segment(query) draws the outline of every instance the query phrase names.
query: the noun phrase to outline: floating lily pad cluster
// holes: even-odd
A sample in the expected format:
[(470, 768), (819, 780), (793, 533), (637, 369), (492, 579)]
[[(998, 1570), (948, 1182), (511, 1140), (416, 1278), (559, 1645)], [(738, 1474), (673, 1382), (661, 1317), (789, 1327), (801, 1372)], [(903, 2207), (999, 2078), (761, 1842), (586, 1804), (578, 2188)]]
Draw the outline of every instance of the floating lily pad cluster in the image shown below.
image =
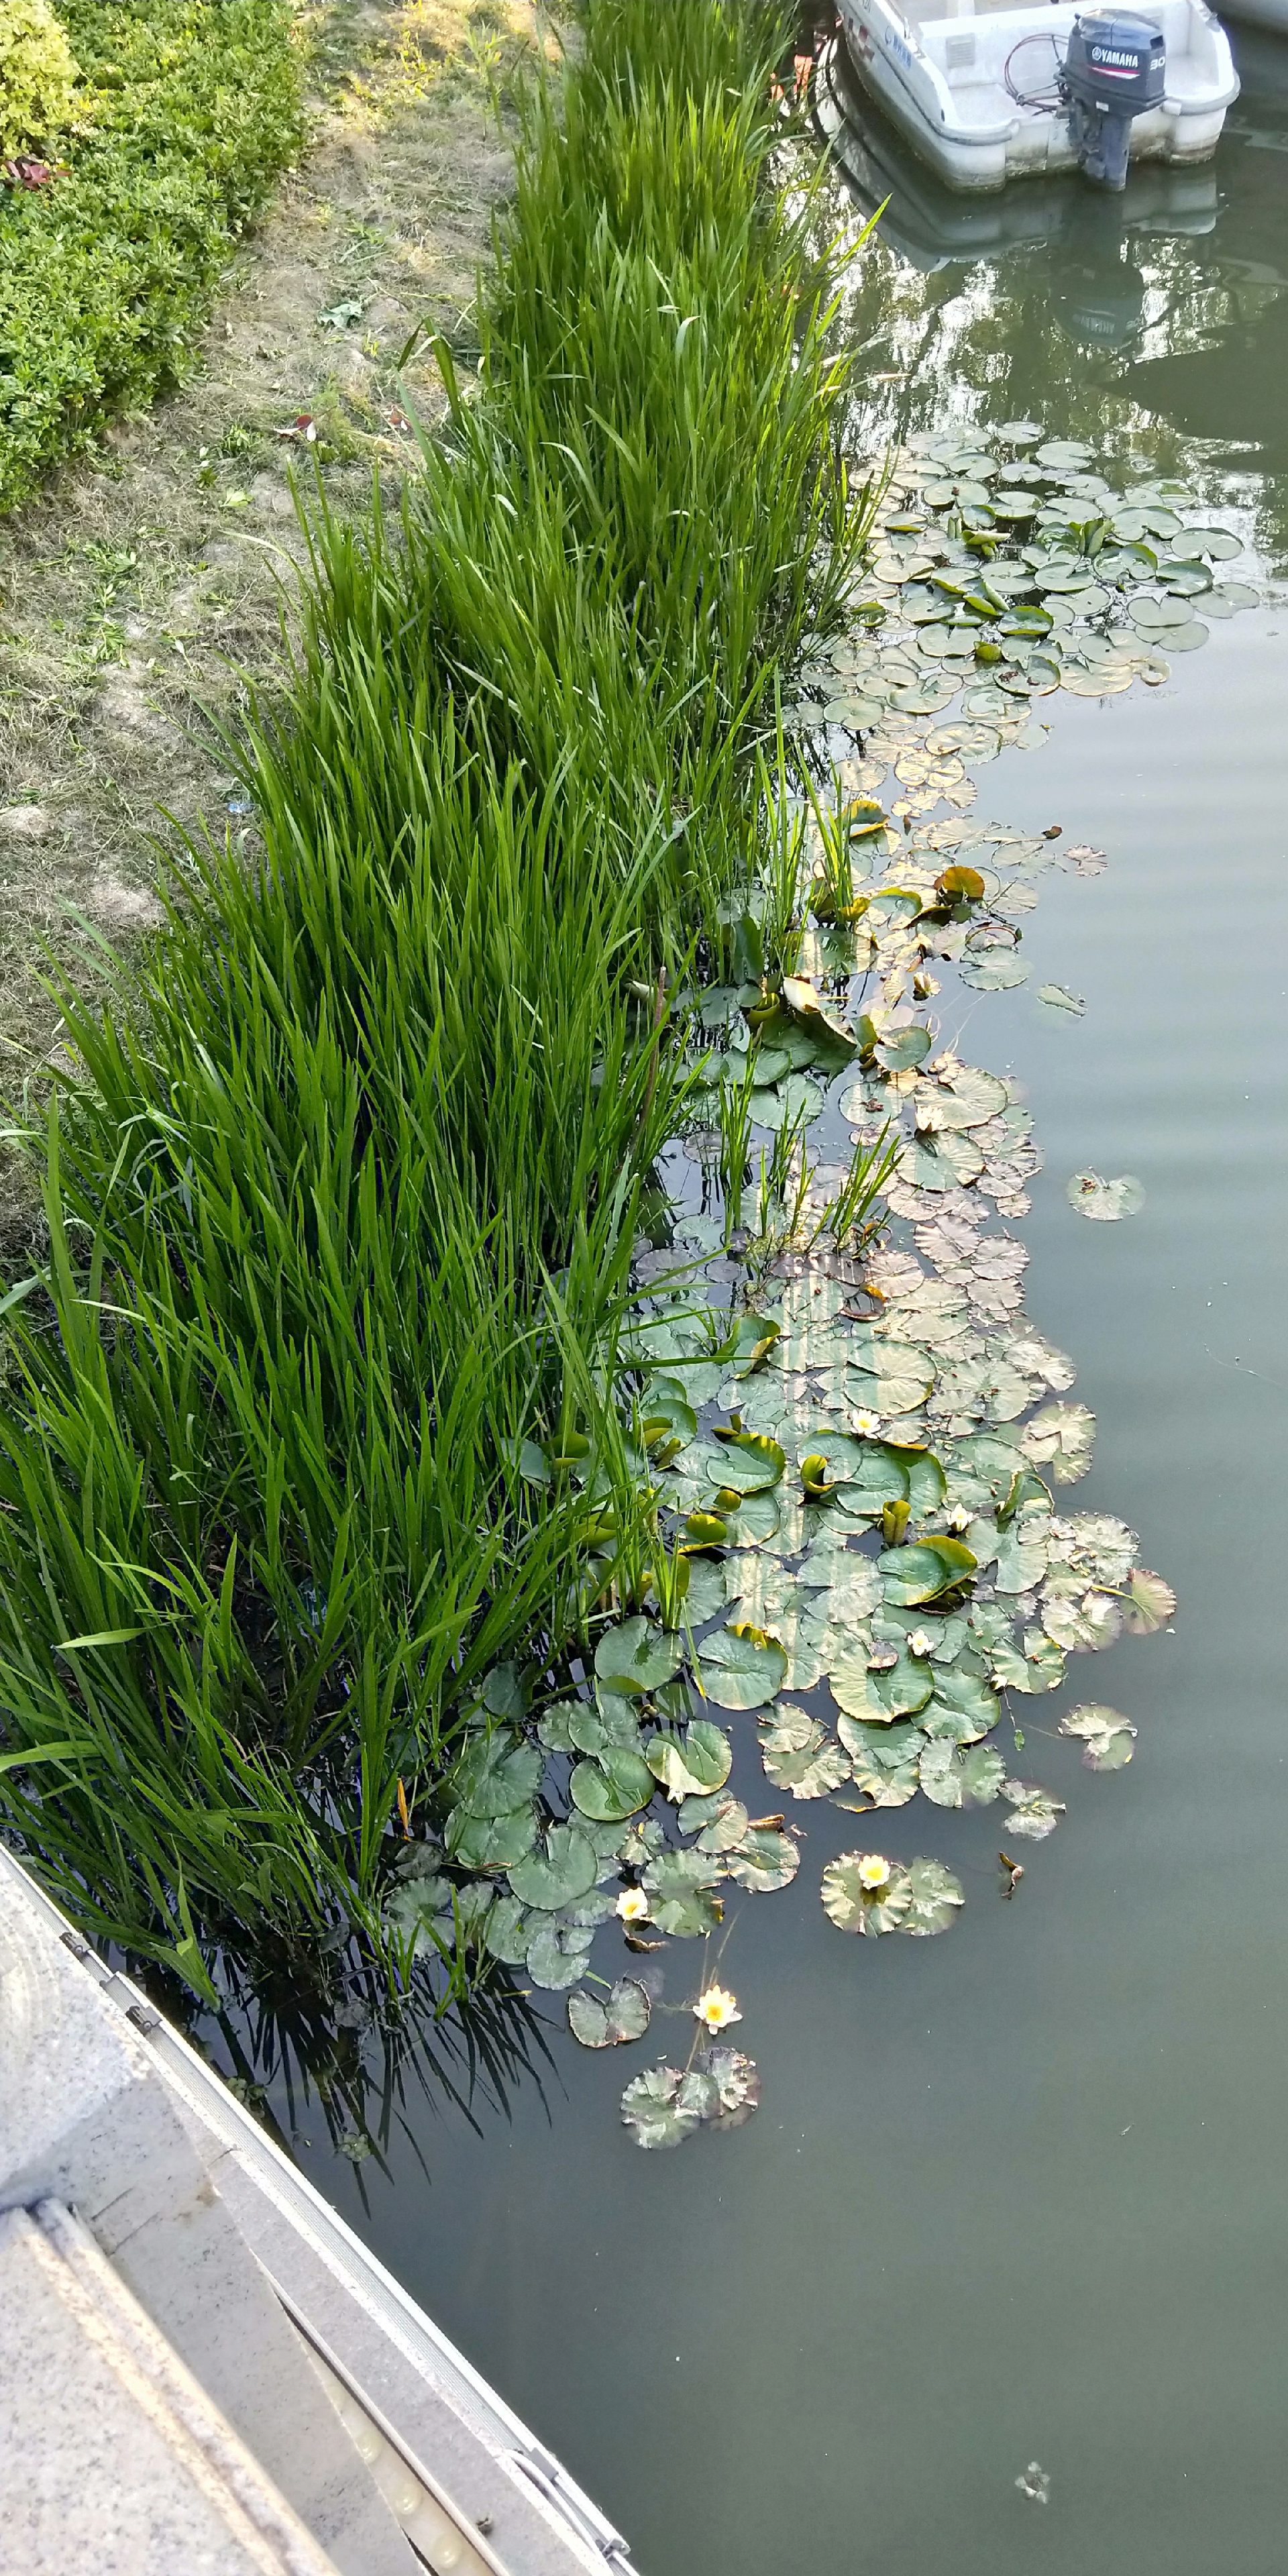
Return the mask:
[(1221, 527), (1185, 523), (1190, 498), (1181, 484), (1149, 476), (1118, 489), (1095, 470), (1091, 450), (1080, 442), (1046, 438), (1037, 423), (1012, 420), (993, 429), (916, 438), (894, 456), (860, 629), (807, 670), (799, 718), (865, 734), (889, 716), (939, 716), (960, 696), (960, 715), (1004, 740), (1024, 725), (1030, 701), (1060, 689), (1085, 698), (1122, 693), (1138, 678), (1155, 686), (1169, 677), (1169, 655), (1203, 645), (1211, 621), (1257, 603), (1257, 590), (1224, 570), (1243, 551), (1237, 538)]
[[(1100, 851), (970, 821), (971, 767), (1028, 727), (1030, 696), (1161, 677), (1158, 635), (1195, 643), (1195, 600), (1221, 615), (1252, 596), (1213, 577), (1235, 545), (1221, 530), (1184, 528), (1173, 486), (1111, 491), (1081, 449), (1014, 422), (984, 442), (924, 441), (898, 457), (859, 633), (830, 656), (826, 716), (864, 737), (839, 772), (840, 803), (802, 813), (804, 864), (795, 973), (695, 995), (691, 1148), (702, 1161), (730, 1089), (748, 1104), (748, 1133), (808, 1155), (812, 1120), (847, 1121), (856, 1151), (892, 1149), (884, 1231), (848, 1250), (819, 1251), (808, 1192), (770, 1259), (711, 1215), (677, 1209), (673, 1255), (652, 1261), (629, 1340), (637, 1453), (673, 1577), (667, 1626), (648, 1590), (600, 1623), (592, 1661), (554, 1691), (507, 1668), (489, 1677), (490, 1735), (475, 1741), (451, 1780), (440, 1836), (407, 1846), (388, 1911), (411, 1948), (472, 1950), (547, 1993), (566, 1990), (572, 2035), (592, 2050), (629, 2044), (649, 2031), (661, 1983), (590, 1968), (597, 1935), (612, 1922), (635, 1954), (717, 1934), (734, 1899), (786, 1888), (828, 1805), (849, 1848), (819, 1862), (822, 1908), (839, 1930), (936, 1936), (958, 1920), (963, 1888), (943, 1862), (855, 1846), (853, 1823), (924, 1801), (928, 1809), (994, 1808), (1007, 1839), (1045, 1839), (1064, 1808), (1012, 1764), (1025, 1702), (1059, 1689), (1069, 1658), (1166, 1625), (1175, 1600), (1122, 1521), (1062, 1504), (1092, 1463), (1095, 1418), (1072, 1394), (1076, 1370), (1022, 1311), (1027, 1250), (1014, 1232), (1042, 1158), (1019, 1086), (945, 1048), (927, 1010), (946, 969), (983, 992), (1023, 981), (1022, 925), (1046, 866), (1097, 873)], [(633, 2078), (621, 2101), (627, 2132), (650, 2149), (749, 2119), (760, 2087), (752, 2060), (719, 2044)], [(1098, 1703), (1059, 1720), (1097, 1772), (1131, 1760), (1135, 1728)], [(1084, 1173), (1067, 1193), (1083, 1215), (1120, 1216), (1139, 1203), (1139, 1183)], [(729, 907), (754, 960), (764, 898), (751, 887)], [(1076, 1017), (1079, 997), (1047, 985), (1040, 998)], [(610, 1539), (600, 1568), (606, 1600), (618, 1575)], [(550, 1465), (535, 1451), (523, 1468), (540, 1482)], [(960, 721), (938, 721), (963, 688)]]

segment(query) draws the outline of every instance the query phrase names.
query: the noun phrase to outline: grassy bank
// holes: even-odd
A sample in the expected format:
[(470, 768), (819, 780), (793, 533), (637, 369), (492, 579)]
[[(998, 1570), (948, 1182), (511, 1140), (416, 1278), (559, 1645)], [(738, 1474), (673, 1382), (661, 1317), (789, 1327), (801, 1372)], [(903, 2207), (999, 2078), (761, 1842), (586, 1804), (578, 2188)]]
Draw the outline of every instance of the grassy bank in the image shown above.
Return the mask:
[(178, 378), (236, 238), (262, 208), (276, 174), (299, 146), (301, 127), (291, 11), (286, 0), (68, 0), (60, 13), (81, 78), (72, 92), (66, 130), (30, 137), (55, 165), (48, 184), (0, 186), (0, 510), (27, 496), (53, 460), (86, 444), (111, 412), (148, 400)]
[(668, 996), (691, 964), (727, 961), (729, 892), (774, 864), (778, 828), (757, 752), (776, 677), (809, 629), (832, 620), (862, 529), (832, 446), (845, 375), (826, 349), (826, 280), (811, 263), (805, 220), (776, 192), (770, 78), (783, 32), (757, 0), (587, 0), (576, 70), (528, 104), (517, 194), (481, 296), (481, 391), (455, 407), (396, 520), (347, 529), (318, 514), (301, 652), (284, 710), (239, 751), (264, 844), (253, 876), (217, 847), (193, 848), (172, 881), (169, 929), (135, 977), (106, 960), (101, 1011), (66, 1005), (80, 1064), (37, 1138), (53, 1249), (51, 1273), (10, 1308), (18, 1360), (0, 1430), (0, 1784), (6, 1826), (88, 1928), (201, 1979), (220, 1938), (371, 1929), (409, 1790), (422, 1818), (508, 1655), (548, 1656), (577, 1631), (604, 1576), (587, 1557), (617, 1545), (620, 1596), (645, 1586), (651, 1540), (618, 1421), (611, 1352), (642, 1195), (677, 1111)]

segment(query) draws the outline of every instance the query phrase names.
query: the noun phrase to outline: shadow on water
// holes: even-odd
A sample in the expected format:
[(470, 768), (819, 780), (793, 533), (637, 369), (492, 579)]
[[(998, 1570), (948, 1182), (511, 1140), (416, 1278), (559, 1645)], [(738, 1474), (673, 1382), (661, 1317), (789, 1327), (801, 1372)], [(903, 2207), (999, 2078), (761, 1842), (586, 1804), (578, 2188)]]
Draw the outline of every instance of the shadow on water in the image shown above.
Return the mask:
[(391, 2149), (399, 2141), (427, 2182), (433, 2179), (426, 2153), (426, 2114), (446, 2113), (476, 2134), (509, 2121), (519, 2092), (542, 2106), (553, 2063), (540, 2018), (522, 1993), (482, 1987), (464, 2002), (443, 2000), (423, 1981), (396, 1995), (377, 1966), (358, 1962), (342, 1942), (306, 1958), (297, 1953), (251, 1959), (226, 1950), (219, 1961), (220, 2010), (210, 2011), (179, 1981), (150, 1966), (139, 1976), (161, 2008), (288, 2154), (326, 2149), (353, 2167), (355, 2192), (365, 2209), (369, 2204), (365, 2167), (389, 2181)]

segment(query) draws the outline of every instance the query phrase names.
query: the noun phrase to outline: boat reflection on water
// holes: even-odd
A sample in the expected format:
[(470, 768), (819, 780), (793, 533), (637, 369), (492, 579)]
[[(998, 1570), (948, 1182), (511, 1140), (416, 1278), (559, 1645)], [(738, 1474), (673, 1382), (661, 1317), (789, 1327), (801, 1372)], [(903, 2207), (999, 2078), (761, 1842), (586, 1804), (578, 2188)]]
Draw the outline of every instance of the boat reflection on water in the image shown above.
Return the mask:
[[(1161, 469), (1178, 464), (1177, 438), (1202, 442), (1202, 459), (1218, 470), (1258, 467), (1262, 537), (1275, 555), (1288, 546), (1288, 241), (1283, 214), (1288, 181), (1288, 45), (1240, 27), (1234, 37), (1243, 95), (1229, 116), (1216, 162), (1191, 169), (1134, 166), (1121, 196), (1090, 190), (1074, 176), (1030, 179), (987, 197), (964, 198), (945, 187), (858, 86), (833, 35), (816, 21), (816, 112), (856, 209), (866, 218), (882, 208), (877, 239), (902, 272), (894, 324), (878, 325), (875, 341), (889, 346), (891, 402), (876, 406), (891, 429), (931, 425), (945, 373), (990, 387), (1005, 407), (1056, 421), (1069, 436), (1099, 433), (1112, 422), (1152, 431)], [(853, 322), (876, 324), (884, 289), (856, 284)]]
[(1110, 277), (1119, 269), (1124, 239), (1137, 233), (1200, 236), (1215, 229), (1218, 211), (1217, 173), (1213, 163), (1182, 169), (1160, 164), (1132, 165), (1124, 192), (1112, 195), (1091, 190), (1075, 173), (1033, 179), (986, 196), (964, 197), (945, 186), (854, 81), (839, 41), (828, 39), (817, 57), (817, 116), (857, 204), (869, 215), (882, 205), (881, 237), (907, 261), (928, 275), (958, 263), (992, 260), (1034, 245), (1057, 249), (1092, 279), (1104, 278), (1104, 287), (1090, 292), (1086, 336), (1094, 343), (1118, 346), (1123, 336), (1122, 287)]
[(1288, 43), (1241, 27), (1235, 43), (1244, 93), (1229, 122), (1220, 166), (1220, 244), (1202, 272), (1203, 292), (1187, 316), (1178, 300), (1175, 329), (1150, 334), (1151, 345), (1120, 379), (1120, 391), (1188, 436), (1212, 443), (1233, 463), (1247, 463), (1250, 446), (1260, 473), (1275, 479), (1267, 495), (1274, 503), (1279, 545), (1288, 542), (1288, 227)]

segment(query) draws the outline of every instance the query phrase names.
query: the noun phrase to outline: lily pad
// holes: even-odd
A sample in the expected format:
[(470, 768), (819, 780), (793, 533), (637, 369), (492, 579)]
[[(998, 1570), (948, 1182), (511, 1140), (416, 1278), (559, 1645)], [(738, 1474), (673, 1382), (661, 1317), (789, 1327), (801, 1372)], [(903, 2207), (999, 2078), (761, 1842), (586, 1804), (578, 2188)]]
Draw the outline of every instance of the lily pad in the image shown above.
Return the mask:
[(544, 1991), (559, 1991), (573, 1986), (585, 1970), (586, 1960), (594, 1939), (593, 1929), (548, 1922), (534, 1932), (526, 1954), (527, 1971), (534, 1984)]
[(1073, 1176), (1066, 1185), (1066, 1198), (1078, 1214), (1096, 1221), (1113, 1221), (1135, 1214), (1145, 1203), (1145, 1191), (1138, 1179), (1128, 1174), (1108, 1181), (1093, 1171), (1084, 1171)]
[(747, 1892), (771, 1892), (785, 1887), (794, 1877), (799, 1866), (799, 1847), (792, 1835), (771, 1826), (755, 1825), (750, 1827), (740, 1846), (728, 1855), (726, 1864), (728, 1875)]
[(548, 1752), (571, 1752), (575, 1747), (570, 1730), (573, 1719), (581, 1715), (585, 1704), (575, 1700), (558, 1702), (545, 1712), (537, 1726), (538, 1743)]
[(445, 1843), (453, 1858), (466, 1867), (480, 1869), (507, 1867), (522, 1860), (537, 1840), (538, 1820), (535, 1808), (529, 1804), (523, 1811), (492, 1818), (478, 1818), (461, 1808), (455, 1809), (446, 1827)]
[(639, 2147), (646, 2149), (672, 2148), (684, 2142), (700, 2125), (703, 2095), (690, 2085), (686, 2091), (686, 2079), (679, 2070), (663, 2065), (636, 2076), (626, 2087), (621, 2100), (621, 2119)]
[(1029, 968), (1012, 953), (996, 950), (972, 958), (962, 969), (962, 979), (974, 989), (983, 991), (1011, 989), (1023, 984), (1027, 979)]
[(1075, 994), (1067, 988), (1055, 983), (1047, 983), (1037, 988), (1037, 1000), (1076, 1016), (1084, 1016), (1086, 1006), (1084, 998)]
[(599, 1755), (609, 1746), (639, 1751), (639, 1716), (631, 1698), (606, 1688), (594, 1706), (578, 1702), (569, 1703), (566, 1713), (567, 1746), (559, 1749), (575, 1749), (588, 1755)]
[(502, 1732), (473, 1748), (457, 1766), (450, 1785), (458, 1801), (458, 1810), (480, 1818), (499, 1818), (528, 1808), (539, 1788), (543, 1766), (539, 1750), (524, 1745), (510, 1750), (512, 1740)]
[(609, 1744), (594, 1760), (585, 1760), (574, 1767), (569, 1786), (573, 1804), (585, 1815), (597, 1823), (622, 1822), (645, 1807), (653, 1795), (654, 1779), (647, 1763), (637, 1751)]
[(707, 1476), (718, 1485), (744, 1496), (771, 1488), (781, 1481), (786, 1462), (784, 1452), (778, 1442), (764, 1434), (744, 1431), (718, 1434), (720, 1447), (704, 1454)]
[(828, 1670), (829, 1687), (839, 1709), (860, 1723), (878, 1725), (891, 1722), (898, 1716), (914, 1714), (930, 1699), (934, 1679), (928, 1663), (902, 1654), (885, 1670), (871, 1666), (867, 1644), (858, 1644), (833, 1657)]
[(1006, 1084), (997, 1077), (977, 1068), (963, 1066), (954, 1072), (950, 1081), (936, 1084), (928, 1093), (927, 1110), (936, 1127), (943, 1129), (968, 1129), (982, 1124), (1005, 1109), (1009, 1097)]
[(720, 1926), (723, 1911), (721, 1901), (707, 1888), (691, 1888), (656, 1897), (652, 1902), (651, 1919), (658, 1930), (674, 1938), (705, 1938)]
[(780, 1507), (773, 1492), (765, 1490), (743, 1495), (736, 1510), (731, 1508), (726, 1517), (727, 1544), (734, 1548), (758, 1547), (774, 1539), (781, 1527)]
[(901, 1178), (914, 1188), (941, 1192), (965, 1186), (978, 1177), (984, 1166), (984, 1156), (969, 1135), (957, 1128), (945, 1125), (942, 1131), (926, 1130), (917, 1132), (903, 1148), (899, 1168)]
[(1085, 1584), (1081, 1578), (1054, 1579), (1043, 1588), (1042, 1623), (1047, 1635), (1063, 1650), (1085, 1652), (1097, 1651), (1115, 1642), (1122, 1631), (1123, 1617), (1121, 1605), (1113, 1595)]
[(522, 1904), (552, 1913), (582, 1897), (595, 1885), (598, 1869), (598, 1855), (590, 1838), (575, 1826), (554, 1824), (548, 1829), (543, 1848), (531, 1852), (509, 1870), (510, 1888)]
[(699, 1667), (700, 1682), (707, 1698), (718, 1706), (732, 1710), (750, 1710), (767, 1704), (782, 1686), (787, 1670), (787, 1657), (780, 1642), (762, 1632), (730, 1627), (712, 1632), (702, 1643)]
[(400, 1941), (409, 1944), (414, 1953), (438, 1954), (444, 1945), (450, 1949), (454, 1935), (451, 1883), (435, 1872), (405, 1878), (388, 1896), (383, 1909), (384, 1919)]
[(920, 1711), (922, 1726), (927, 1732), (959, 1744), (975, 1743), (994, 1728), (1002, 1711), (994, 1691), (980, 1669), (963, 1656), (954, 1664), (934, 1667), (934, 1695)]
[(646, 2034), (651, 2016), (651, 2003), (646, 1989), (632, 1978), (616, 1980), (605, 2002), (580, 1988), (568, 1995), (567, 2014), (570, 2030), (581, 2045), (595, 2049), (633, 2042)]
[(746, 1838), (749, 1826), (749, 1812), (741, 1801), (726, 1790), (704, 1797), (686, 1797), (680, 1805), (677, 1822), (681, 1832), (698, 1834), (697, 1849), (706, 1856), (722, 1856), (738, 1848)]
[(888, 1600), (910, 1606), (931, 1600), (969, 1579), (976, 1569), (978, 1559), (959, 1541), (943, 1535), (883, 1551), (878, 1560)]
[(907, 1804), (919, 1788), (919, 1759), (926, 1740), (920, 1728), (906, 1722), (883, 1725), (842, 1715), (837, 1722), (837, 1733), (851, 1760), (854, 1786), (874, 1808), (895, 1808)]
[(805, 1801), (825, 1797), (851, 1777), (849, 1758), (814, 1720), (805, 1719), (806, 1733), (798, 1727), (770, 1727), (762, 1732), (762, 1757), (766, 1775), (773, 1786)]
[(1035, 1840), (1044, 1839), (1053, 1831), (1065, 1809), (1062, 1803), (1054, 1801), (1038, 1786), (1015, 1779), (1008, 1779), (1002, 1783), (1002, 1794), (1013, 1810), (1007, 1825), (1007, 1834)]
[(1000, 1640), (989, 1650), (993, 1673), (999, 1688), (1016, 1690), (1028, 1696), (1058, 1688), (1064, 1677), (1066, 1659), (1058, 1646), (1041, 1631), (1027, 1632), (1023, 1652), (1009, 1638)]
[(1021, 1434), (1021, 1446), (1026, 1457), (1039, 1466), (1054, 1484), (1076, 1482), (1090, 1470), (1095, 1438), (1095, 1415), (1084, 1405), (1051, 1404), (1033, 1415)]
[(537, 1926), (532, 1917), (511, 1897), (497, 1897), (482, 1924), (482, 1936), (486, 1947), (501, 1963), (517, 1966), (525, 1962), (529, 1943)]
[(1083, 1742), (1085, 1763), (1094, 1771), (1108, 1771), (1123, 1767), (1131, 1760), (1136, 1731), (1129, 1721), (1111, 1708), (1086, 1704), (1066, 1713), (1060, 1721), (1060, 1733)]
[(692, 1796), (707, 1796), (721, 1788), (728, 1777), (732, 1761), (731, 1744), (721, 1728), (709, 1720), (696, 1719), (685, 1730), (681, 1737), (661, 1733), (648, 1740), (644, 1757), (647, 1768), (676, 1804)]
[(912, 1908), (913, 1897), (910, 1873), (898, 1864), (887, 1864), (885, 1876), (872, 1884), (861, 1873), (881, 1857), (856, 1851), (841, 1854), (826, 1865), (822, 1875), (821, 1896), (824, 1909), (837, 1928), (858, 1934), (879, 1935), (899, 1929)]
[(682, 1650), (678, 1642), (644, 1617), (633, 1617), (602, 1634), (595, 1651), (595, 1675), (604, 1688), (638, 1697), (667, 1683), (679, 1668)]
[(716, 2045), (699, 2052), (695, 2065), (697, 2071), (715, 2089), (715, 2106), (703, 2114), (703, 2125), (715, 2131), (729, 2131), (741, 2127), (752, 2117), (760, 2102), (760, 2078), (754, 2060), (728, 2045)]
[(1176, 1595), (1162, 1577), (1145, 1569), (1133, 1568), (1130, 1574), (1123, 1614), (1123, 1627), (1128, 1634), (1141, 1635), (1150, 1634), (1167, 1625), (1176, 1611)]
[(931, 1803), (948, 1809), (990, 1804), (1001, 1790), (1005, 1774), (1005, 1762), (996, 1748), (985, 1744), (964, 1746), (940, 1738), (928, 1740), (920, 1758), (919, 1775), (921, 1788)]
[(957, 1877), (937, 1860), (918, 1857), (908, 1864), (907, 1874), (911, 1895), (910, 1907), (897, 1929), (915, 1937), (932, 1937), (952, 1927), (964, 1902), (964, 1892)]
[(934, 1040), (930, 1031), (922, 1025), (914, 1024), (894, 1031), (877, 1043), (876, 1060), (888, 1071), (902, 1071), (920, 1065), (933, 1050)]

